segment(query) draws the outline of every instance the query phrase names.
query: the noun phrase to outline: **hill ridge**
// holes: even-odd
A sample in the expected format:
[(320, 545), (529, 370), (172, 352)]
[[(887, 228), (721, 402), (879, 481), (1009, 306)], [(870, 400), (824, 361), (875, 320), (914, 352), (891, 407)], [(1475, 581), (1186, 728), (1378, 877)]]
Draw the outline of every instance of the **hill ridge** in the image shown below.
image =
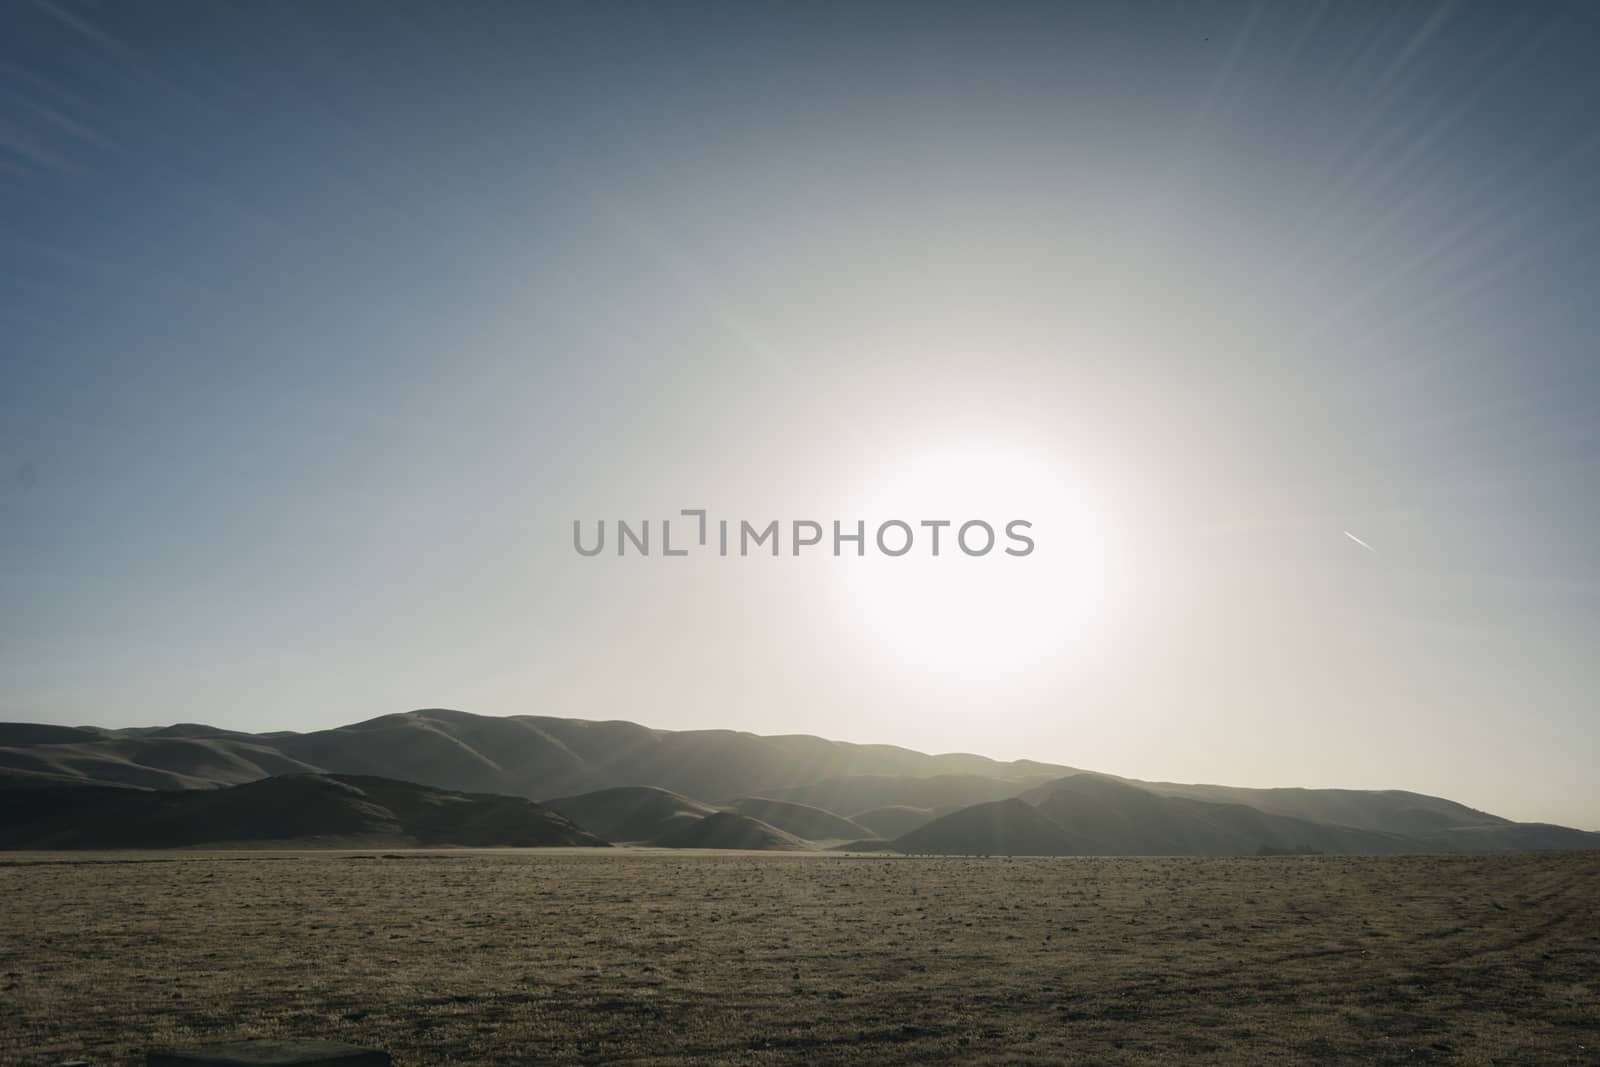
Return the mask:
[(341, 845), (508, 847), (571, 846), (604, 847), (608, 844), (557, 812), (526, 798), (452, 791), (385, 778), (356, 775), (296, 774), (271, 777), (218, 789), (151, 791), (105, 786), (74, 786), (47, 788), (0, 788), (0, 849), (151, 848)]
[[(0, 787), (43, 789), (100, 784), (146, 790), (216, 789), (285, 774), (367, 775), (467, 793), (511, 796), (581, 806), (586, 796), (612, 789), (633, 789), (661, 811), (630, 826), (607, 820), (640, 813), (614, 797), (588, 801), (592, 808), (568, 814), (606, 839), (649, 842), (671, 837), (717, 808), (708, 798), (733, 797), (728, 805), (784, 834), (812, 842), (904, 837), (965, 809), (1020, 797), (1031, 801), (1071, 839), (1051, 845), (1072, 852), (1210, 854), (1297, 847), (1337, 852), (1368, 851), (1594, 847), (1600, 836), (1551, 825), (1519, 824), (1448, 799), (1407, 791), (1278, 787), (1269, 789), (1142, 781), (1031, 760), (998, 761), (965, 753), (926, 754), (899, 746), (837, 742), (807, 734), (762, 735), (727, 729), (672, 731), (620, 719), (587, 720), (535, 715), (485, 716), (455, 709), (435, 708), (385, 714), (329, 730), (253, 734), (190, 723), (116, 730), (21, 723), (0, 724)], [(1045, 829), (1012, 807), (1002, 824), (1030, 825), (1036, 848), (1047, 842)]]

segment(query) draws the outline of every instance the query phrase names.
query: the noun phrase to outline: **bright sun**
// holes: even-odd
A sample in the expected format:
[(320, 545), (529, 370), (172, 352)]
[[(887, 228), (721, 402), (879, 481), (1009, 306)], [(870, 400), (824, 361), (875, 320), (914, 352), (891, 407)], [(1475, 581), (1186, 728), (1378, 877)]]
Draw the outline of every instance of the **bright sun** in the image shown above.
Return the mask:
[[(1083, 652), (1108, 627), (1121, 583), (1120, 563), (1105, 510), (1089, 489), (1023, 450), (968, 448), (932, 455), (887, 473), (866, 489), (860, 507), (869, 534), (866, 558), (842, 558), (848, 612), (861, 624), (869, 641), (915, 672), (971, 681), (1017, 680)], [(892, 559), (877, 552), (871, 540), (878, 523), (899, 518), (915, 530), (916, 544), (908, 554)], [(969, 519), (983, 519), (997, 532), (993, 550), (979, 557), (965, 555), (955, 541), (958, 527)], [(1006, 537), (1008, 522), (1027, 519), (1035, 549), (1025, 557), (1007, 555), (1005, 549), (1026, 547)], [(940, 556), (929, 554), (931, 532), (919, 522), (944, 519), (952, 523), (940, 531)], [(981, 531), (975, 530), (969, 546), (982, 548)]]

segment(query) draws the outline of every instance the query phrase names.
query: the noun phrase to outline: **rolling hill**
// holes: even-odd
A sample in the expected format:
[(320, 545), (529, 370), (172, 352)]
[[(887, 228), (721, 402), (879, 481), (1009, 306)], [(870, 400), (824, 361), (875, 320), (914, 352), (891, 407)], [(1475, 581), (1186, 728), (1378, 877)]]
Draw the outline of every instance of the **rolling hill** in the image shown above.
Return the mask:
[(312, 773), (323, 769), (287, 755), (273, 745), (247, 738), (98, 735), (82, 730), (83, 737), (29, 744), (18, 744), (18, 730), (0, 730), (0, 738), (9, 736), (13, 743), (0, 748), (0, 786), (98, 784), (157, 789), (189, 789), (241, 784), (274, 775)]
[[(57, 780), (154, 788), (194, 788), (307, 769), (339, 774), (365, 774), (420, 782), (444, 788), (505, 793), (538, 799), (573, 795), (616, 786), (650, 785), (695, 797), (761, 796), (811, 803), (775, 792), (834, 778), (872, 775), (911, 780), (950, 774), (991, 782), (982, 792), (1009, 792), (1068, 773), (1071, 769), (1024, 761), (1005, 763), (967, 754), (929, 755), (893, 746), (852, 744), (799, 735), (767, 737), (728, 730), (664, 731), (625, 722), (598, 722), (537, 716), (490, 717), (450, 710), (432, 709), (389, 715), (320, 732), (248, 735), (196, 725), (119, 731), (12, 724), (0, 729), (0, 784), (45, 784)], [(264, 765), (269, 752), (279, 760), (282, 770)], [(853, 805), (849, 811), (875, 806), (874, 801)]]
[(1433, 831), (1469, 826), (1510, 825), (1510, 821), (1446, 799), (1398, 790), (1374, 790), (1279, 788), (1256, 789), (1210, 785), (1185, 785), (1163, 782), (1138, 782), (1145, 789), (1163, 795), (1220, 803), (1243, 804), (1265, 812), (1371, 830), (1402, 833)]
[(1067, 832), (1074, 855), (1252, 855), (1269, 849), (1349, 853), (1375, 853), (1408, 851), (1412, 844), (1401, 835), (1325, 824), (1265, 812), (1240, 803), (1217, 803), (1163, 795), (1105, 776), (1082, 773), (1030, 791), (1022, 796)]
[(870, 832), (835, 814), (818, 809), (759, 798), (743, 798), (717, 808), (663, 789), (648, 787), (618, 787), (545, 802), (549, 807), (611, 842), (683, 848), (774, 849), (811, 848), (816, 841), (834, 842), (872, 836)]
[(972, 806), (939, 818), (895, 840), (894, 847), (901, 852), (924, 854), (1047, 856), (1074, 854), (1073, 843), (1064, 829), (1019, 797)]
[(649, 843), (716, 812), (716, 808), (669, 791), (652, 787), (617, 787), (580, 795), (547, 801), (546, 805), (606, 840), (618, 843)]
[(811, 849), (814, 845), (767, 823), (734, 812), (718, 811), (676, 828), (654, 842), (657, 846), (670, 848), (780, 851), (795, 851)]
[[(739, 839), (722, 821), (697, 827), (718, 809), (704, 798), (738, 797), (724, 806), (787, 837), (810, 843), (904, 838), (920, 848), (954, 834), (938, 851), (999, 852), (1016, 842), (1081, 854), (1250, 854), (1262, 849), (1340, 852), (1446, 851), (1597, 847), (1600, 835), (1554, 826), (1519, 824), (1447, 799), (1398, 790), (1260, 789), (1139, 781), (1031, 761), (1002, 762), (966, 754), (929, 755), (893, 746), (851, 744), (798, 735), (767, 737), (726, 730), (666, 731), (620, 721), (599, 722), (538, 716), (493, 717), (436, 709), (388, 715), (324, 731), (251, 734), (193, 723), (117, 730), (21, 723), (0, 724), (0, 788), (55, 791), (66, 786), (115, 786), (148, 791), (209, 791), (281, 775), (361, 776), (413, 782), (438, 789), (544, 800), (590, 832), (612, 841), (656, 843), (701, 835)], [(942, 818), (1019, 797), (1066, 837), (1053, 836), (1014, 806), (986, 809), (950, 824)]]
[(746, 797), (726, 805), (727, 809), (774, 826), (797, 837), (815, 841), (847, 841), (879, 836), (872, 830), (854, 821), (825, 810), (811, 806), (759, 797)]
[(358, 776), (288, 775), (221, 789), (154, 791), (98, 786), (0, 788), (0, 849), (169, 848), (240, 846), (463, 846), (480, 847), (603, 846), (607, 844), (558, 813), (525, 798), (453, 792), (391, 780)]
[(1401, 833), (1325, 823), (1268, 812), (1240, 803), (1223, 803), (1162, 794), (1112, 777), (1083, 773), (1032, 789), (1011, 800), (972, 806), (934, 820), (892, 841), (897, 852), (943, 854), (1228, 856), (1295, 853), (1366, 854), (1442, 851), (1565, 848), (1600, 848), (1600, 835), (1538, 824), (1505, 823)]
[(875, 774), (825, 778), (801, 785), (764, 790), (761, 795), (836, 812), (855, 812), (887, 807), (922, 808), (937, 816), (974, 804), (1010, 798), (1026, 790), (1075, 772), (1070, 768), (1063, 768), (1053, 773), (1038, 773), (1038, 765), (1031, 765), (1025, 773), (958, 774), (936, 773), (920, 776)]

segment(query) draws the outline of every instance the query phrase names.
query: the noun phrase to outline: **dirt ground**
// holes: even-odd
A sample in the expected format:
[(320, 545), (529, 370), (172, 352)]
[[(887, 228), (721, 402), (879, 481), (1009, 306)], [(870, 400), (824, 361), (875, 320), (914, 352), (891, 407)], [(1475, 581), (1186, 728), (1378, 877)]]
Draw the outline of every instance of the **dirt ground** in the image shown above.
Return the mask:
[(1600, 852), (1397, 857), (978, 859), (577, 850), (472, 852), (28, 854), (0, 855), (0, 1063), (136, 1063), (150, 1047), (269, 1035), (315, 1036), (385, 1047), (400, 1064), (1131, 1063), (1600, 1063)]

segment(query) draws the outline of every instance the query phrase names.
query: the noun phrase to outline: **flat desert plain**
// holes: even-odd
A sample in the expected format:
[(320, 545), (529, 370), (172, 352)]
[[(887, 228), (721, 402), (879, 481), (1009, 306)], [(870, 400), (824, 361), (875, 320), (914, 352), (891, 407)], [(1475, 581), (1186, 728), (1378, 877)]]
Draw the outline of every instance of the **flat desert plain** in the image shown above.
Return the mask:
[(1600, 1063), (1600, 853), (1380, 857), (1031, 859), (654, 852), (620, 850), (12, 855), (0, 858), (4, 935), (0, 948), (0, 1062), (134, 1063), (148, 1047), (273, 1035), (316, 1036), (384, 1047), (402, 1064), (648, 1063), (653, 1064), (858, 1063)]

